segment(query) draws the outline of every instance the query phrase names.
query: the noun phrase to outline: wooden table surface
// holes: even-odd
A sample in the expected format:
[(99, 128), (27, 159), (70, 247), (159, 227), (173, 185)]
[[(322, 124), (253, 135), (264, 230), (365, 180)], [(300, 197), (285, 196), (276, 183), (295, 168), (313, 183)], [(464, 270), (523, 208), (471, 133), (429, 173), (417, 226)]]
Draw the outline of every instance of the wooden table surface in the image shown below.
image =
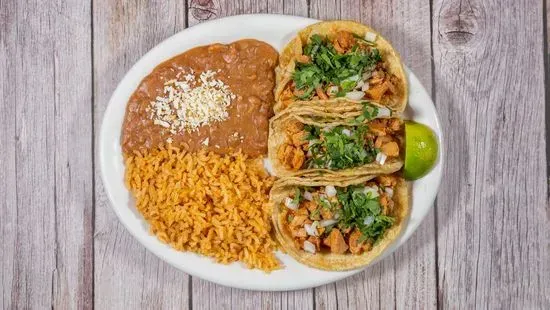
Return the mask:
[[(550, 309), (550, 209), (548, 192), (550, 99), (548, 51), (549, 5), (540, 0), (370, 0), (356, 1), (334, 0), (187, 0), (124, 1), (108, 0), (66, 1), (0, 0), (0, 231), (1, 285), (0, 306), (4, 309), (20, 308), (105, 309), (264, 309), (471, 308), (501, 309), (505, 308)], [(180, 272), (147, 251), (120, 224), (110, 206), (100, 178), (97, 150), (98, 134), (109, 97), (127, 70), (147, 51), (172, 34), (203, 21), (229, 15), (259, 12), (289, 14), (324, 19), (353, 19), (369, 24), (388, 37), (434, 98), (442, 122), (446, 152), (444, 178), (435, 206), (408, 242), (384, 261), (349, 279), (313, 289), (290, 292), (255, 292), (223, 287)]]

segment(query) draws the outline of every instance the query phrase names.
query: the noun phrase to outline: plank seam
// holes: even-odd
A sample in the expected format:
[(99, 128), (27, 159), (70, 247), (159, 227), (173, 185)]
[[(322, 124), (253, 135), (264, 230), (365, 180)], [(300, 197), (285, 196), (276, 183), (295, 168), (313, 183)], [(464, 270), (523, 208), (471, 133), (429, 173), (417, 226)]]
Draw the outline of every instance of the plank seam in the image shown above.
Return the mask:
[(543, 58), (544, 74), (545, 96), (544, 100), (545, 102), (545, 132), (546, 154), (546, 168), (547, 195), (547, 201), (550, 201), (550, 145), (549, 141), (550, 137), (550, 126), (547, 121), (550, 120), (550, 91), (549, 84), (550, 74), (548, 48), (548, 43), (547, 39), (548, 37), (547, 24), (548, 20), (547, 11), (547, 0), (542, 1), (543, 9), (543, 23), (542, 27), (543, 39), (542, 37), (543, 45)]
[[(434, 210), (434, 236), (435, 246), (434, 244), (435, 252), (435, 264), (436, 304), (436, 308), (439, 309), (440, 307), (440, 297), (439, 290), (440, 292), (439, 273), (439, 262), (438, 255), (439, 257), (438, 240), (438, 210), (437, 206), (438, 202), (437, 196), (433, 206)], [(434, 45), (433, 12), (433, 0), (429, 0), (430, 30), (430, 42), (431, 64), (431, 77), (432, 81), (431, 94), (432, 99), (437, 109), (436, 92), (435, 64), (434, 55)]]
[[(19, 227), (19, 215), (18, 208), (19, 204), (18, 172), (18, 149), (19, 141), (18, 132), (17, 111), (15, 110), (13, 115), (14, 117), (14, 137), (15, 141), (14, 156), (15, 168), (14, 166), (15, 196), (15, 221), (16, 227)], [(17, 304), (19, 292), (18, 288), (20, 279), (18, 268), (19, 260), (14, 260), (13, 267), (13, 279), (11, 285), (11, 292), (10, 301), (12, 305)], [(19, 38), (19, 27), (18, 0), (15, 3), (15, 37)], [(14, 249), (12, 255), (17, 255), (19, 244), (19, 230), (15, 228), (15, 240)], [(18, 83), (15, 83), (15, 94), (19, 93)], [(15, 50), (15, 58), (17, 58), (19, 45), (16, 45)], [(15, 96), (15, 107), (18, 107), (18, 95)], [(17, 80), (17, 75), (18, 71), (14, 69), (15, 73), (15, 80)]]
[(91, 112), (91, 135), (92, 165), (92, 195), (91, 224), (91, 274), (91, 309), (95, 308), (95, 230), (96, 220), (95, 216), (96, 204), (96, 191), (95, 164), (96, 160), (95, 143), (95, 105), (94, 107), (95, 99), (95, 76), (94, 72), (95, 68), (94, 51), (94, 1), (90, 0), (90, 50), (91, 58), (90, 56), (91, 64), (91, 102), (90, 106)]
[[(54, 185), (54, 190), (53, 194), (54, 198), (54, 206), (53, 210), (54, 214), (54, 245), (53, 249), (54, 253), (54, 269), (52, 270), (51, 281), (51, 309), (55, 309), (55, 276), (59, 263), (59, 254), (58, 247), (59, 249), (58, 230), (58, 212), (57, 181), (57, 147), (54, 147), (54, 158), (53, 162), (54, 168), (53, 173)], [(57, 115), (57, 103), (58, 105), (56, 94), (57, 89), (56, 80), (56, 69), (55, 54), (56, 46), (55, 48), (55, 41), (53, 45), (52, 56), (53, 78), (53, 94), (54, 122)], [(56, 127), (54, 124), (53, 129), (53, 136), (56, 137)]]
[(316, 288), (313, 288), (312, 291), (312, 302), (313, 310), (316, 310)]
[(189, 5), (188, 1), (190, 0), (184, 0), (185, 12), (184, 17), (185, 15), (185, 19), (184, 23), (186, 29), (187, 28), (189, 27)]

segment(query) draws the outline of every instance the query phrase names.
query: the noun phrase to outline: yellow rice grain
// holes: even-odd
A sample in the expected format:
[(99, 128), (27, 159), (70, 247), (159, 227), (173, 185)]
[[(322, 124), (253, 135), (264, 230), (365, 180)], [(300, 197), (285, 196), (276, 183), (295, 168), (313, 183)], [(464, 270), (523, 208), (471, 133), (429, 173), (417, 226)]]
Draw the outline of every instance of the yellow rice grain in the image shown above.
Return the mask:
[(126, 184), (136, 199), (136, 207), (149, 224), (151, 233), (155, 234), (160, 240), (181, 251), (191, 251), (211, 257), (221, 263), (231, 263), (239, 260), (249, 268), (257, 268), (268, 272), (282, 267), (274, 254), (276, 243), (272, 238), (270, 221), (271, 207), (269, 203), (268, 193), (274, 180), (266, 174), (257, 160), (252, 160), (240, 153), (221, 155), (206, 152), (190, 153), (170, 146), (145, 154), (135, 153), (125, 157), (126, 171)]

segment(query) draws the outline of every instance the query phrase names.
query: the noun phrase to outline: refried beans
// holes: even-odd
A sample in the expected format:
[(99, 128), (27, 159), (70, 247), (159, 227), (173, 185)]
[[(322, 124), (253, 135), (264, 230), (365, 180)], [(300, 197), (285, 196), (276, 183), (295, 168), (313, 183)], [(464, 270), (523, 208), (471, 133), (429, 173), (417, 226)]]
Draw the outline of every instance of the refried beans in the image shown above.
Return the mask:
[[(184, 147), (193, 152), (205, 148), (216, 153), (223, 154), (239, 150), (248, 156), (256, 157), (267, 153), (268, 121), (272, 115), (273, 91), (275, 83), (274, 70), (277, 63), (278, 52), (266, 43), (251, 39), (244, 39), (227, 45), (216, 44), (194, 48), (157, 66), (140, 84), (129, 100), (123, 125), (121, 141), (124, 154), (130, 154), (136, 151), (143, 153), (169, 143), (177, 147)], [(197, 75), (208, 70), (216, 72), (216, 77), (228, 86), (235, 97), (227, 109), (228, 119), (199, 127), (196, 131), (189, 132), (184, 130), (172, 134), (168, 128), (155, 124), (151, 116), (151, 102), (164, 95), (164, 86), (166, 82), (180, 78), (184, 74), (193, 74)]]

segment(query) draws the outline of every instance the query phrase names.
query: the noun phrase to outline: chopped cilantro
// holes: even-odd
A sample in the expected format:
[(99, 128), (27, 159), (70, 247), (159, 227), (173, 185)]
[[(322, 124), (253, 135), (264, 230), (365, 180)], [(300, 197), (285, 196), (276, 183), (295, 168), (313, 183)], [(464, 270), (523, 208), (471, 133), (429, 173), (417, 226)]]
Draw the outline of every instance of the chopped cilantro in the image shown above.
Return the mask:
[(345, 79), (347, 80), (342, 81), (340, 85), (342, 89), (341, 91), (345, 93), (350, 91), (353, 90), (357, 83), (356, 81), (349, 79)]
[[(357, 85), (357, 82), (364, 72), (372, 71), (375, 67), (382, 59), (378, 49), (374, 48), (364, 49), (359, 47), (358, 43), (345, 54), (338, 54), (329, 40), (317, 34), (310, 37), (310, 42), (303, 48), (303, 54), (309, 56), (311, 60), (309, 63), (303, 63), (297, 62), (295, 70), (292, 77), (296, 88), (299, 92), (298, 99), (309, 99), (317, 86), (337, 85), (342, 89), (337, 94), (338, 97), (343, 96)], [(361, 40), (362, 44), (367, 41)]]
[(358, 123), (362, 123), (362, 122), (374, 119), (378, 114), (378, 107), (375, 106), (366, 101), (362, 101), (363, 107), (362, 114), (359, 116), (355, 118), (355, 122)]
[[(316, 141), (310, 145), (311, 157), (307, 160), (306, 165), (310, 168), (328, 168), (336, 170), (350, 168), (373, 162), (376, 156), (376, 151), (372, 143), (366, 140), (366, 135), (368, 131), (368, 126), (362, 124), (349, 129), (343, 126), (337, 126), (325, 132), (314, 126), (305, 127), (308, 133), (309, 141)], [(344, 130), (349, 130), (352, 134), (344, 133)]]
[[(340, 218), (339, 225), (345, 228), (357, 228), (362, 233), (361, 242), (369, 239), (376, 242), (394, 222), (394, 218), (381, 214), (382, 209), (379, 201), (379, 197), (373, 198), (368, 196), (362, 191), (361, 187), (355, 186), (351, 186), (343, 189), (338, 189), (337, 197), (342, 206), (342, 213)], [(365, 224), (365, 218), (371, 218), (371, 224)]]
[(309, 141), (311, 140), (318, 139), (321, 133), (320, 128), (312, 125), (307, 124), (305, 126), (304, 124), (304, 129), (308, 135), (304, 138)]
[(295, 190), (295, 194), (293, 199), (292, 202), (295, 205), (300, 205), (298, 204), (302, 201), (302, 197), (301, 192), (299, 188), (296, 188)]

